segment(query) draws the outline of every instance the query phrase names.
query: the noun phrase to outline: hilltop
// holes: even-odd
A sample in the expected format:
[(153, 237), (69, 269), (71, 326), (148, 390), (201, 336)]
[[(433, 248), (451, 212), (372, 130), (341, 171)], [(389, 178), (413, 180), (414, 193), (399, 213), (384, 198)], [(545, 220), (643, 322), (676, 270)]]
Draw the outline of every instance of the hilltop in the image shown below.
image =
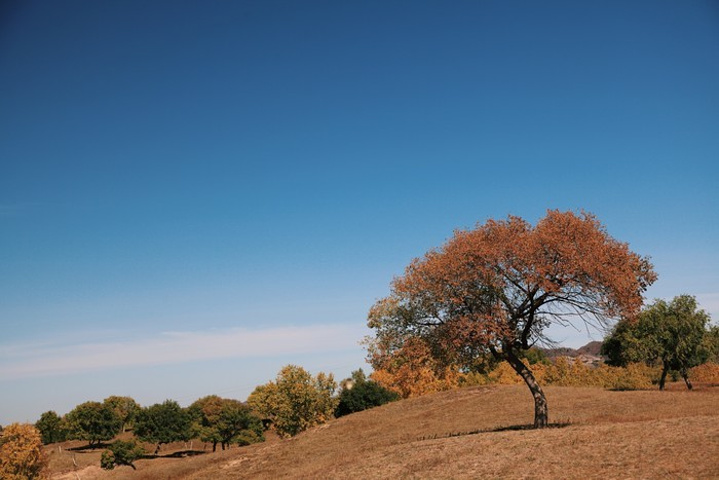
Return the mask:
[[(547, 387), (546, 391), (550, 407), (550, 420), (562, 426), (542, 431), (519, 429), (532, 421), (533, 407), (530, 397), (524, 386), (488, 386), (455, 390), (397, 402), (335, 420), (285, 441), (272, 437), (266, 443), (188, 458), (167, 458), (137, 461), (137, 472), (125, 467), (107, 473), (94, 466), (76, 472), (82, 480), (107, 479), (172, 479), (329, 478), (613, 478), (719, 478), (719, 410), (719, 387), (700, 386), (692, 393), (675, 388), (669, 391), (609, 391), (593, 388)], [(74, 472), (56, 479), (76, 479)]]
[(601, 341), (592, 341), (585, 345), (576, 349), (570, 347), (540, 348), (538, 349), (546, 354), (548, 358), (553, 359), (561, 356), (572, 357), (578, 357), (583, 355), (588, 356), (599, 357), (602, 343)]

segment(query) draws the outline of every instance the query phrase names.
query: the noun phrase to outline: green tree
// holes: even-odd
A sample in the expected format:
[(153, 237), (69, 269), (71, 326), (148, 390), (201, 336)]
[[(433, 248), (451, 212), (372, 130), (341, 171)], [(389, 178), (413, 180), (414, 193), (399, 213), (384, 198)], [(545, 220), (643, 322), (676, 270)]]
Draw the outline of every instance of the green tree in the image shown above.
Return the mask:
[(110, 407), (99, 402), (90, 401), (79, 405), (66, 415), (65, 419), (70, 431), (70, 437), (81, 440), (87, 440), (91, 446), (94, 444), (98, 445), (103, 441), (107, 441), (112, 439), (120, 432), (122, 425), (122, 421)]
[(700, 347), (700, 356), (704, 362), (710, 362), (719, 364), (719, 326), (714, 325), (709, 327), (705, 334)]
[(508, 362), (529, 388), (535, 404), (535, 428), (548, 425), (548, 408), (545, 394), (528, 366), (521, 359), (522, 353), (543, 337), (547, 325), (580, 322), (591, 325), (605, 325), (614, 318), (631, 317), (640, 311), (643, 291), (657, 278), (649, 260), (630, 251), (627, 245), (612, 238), (594, 216), (584, 213), (548, 211), (547, 215), (534, 226), (520, 218), (511, 216), (505, 221), (490, 220), (473, 230), (456, 232), (446, 244), (413, 261), (402, 276), (393, 281), (390, 295), (373, 306), (368, 317), (368, 326), (376, 331), (369, 343), (369, 361), (376, 372), (394, 364), (393, 356), (411, 339), (418, 339), (427, 344), (433, 355), (444, 363), (468, 367), (479, 357), (489, 355)]
[(107, 470), (111, 470), (118, 466), (124, 465), (129, 466), (136, 471), (134, 461), (144, 456), (144, 449), (133, 440), (128, 441), (118, 440), (109, 446), (108, 450), (104, 451), (101, 457), (101, 467)]
[(667, 375), (670, 370), (678, 371), (690, 391), (692, 387), (688, 374), (690, 368), (703, 363), (702, 346), (709, 317), (707, 313), (699, 309), (695, 297), (688, 295), (679, 295), (670, 302), (658, 300), (642, 311), (636, 321), (625, 320), (618, 323), (604, 343), (602, 352), (608, 356), (608, 364), (622, 366), (632, 362), (661, 363), (662, 371), (659, 383), (660, 390), (664, 389)]
[(0, 434), (0, 478), (4, 480), (28, 480), (48, 478), (46, 469), (47, 461), (42, 449), (42, 442), (40, 433), (33, 425), (14, 423), (4, 428)]
[(166, 401), (140, 410), (137, 416), (135, 423), (134, 433), (136, 437), (145, 442), (158, 444), (154, 454), (159, 452), (162, 444), (166, 444), (178, 441), (188, 441), (191, 435), (191, 418), (188, 412), (184, 409), (176, 402), (172, 400), (166, 400)]
[(367, 378), (362, 369), (352, 372), (351, 379), (343, 381), (338, 403), (334, 416), (338, 417), (361, 411), (382, 405), (400, 399), (399, 393), (394, 392)]
[(114, 396), (114, 395), (107, 398), (102, 403), (112, 409), (122, 422), (122, 431), (126, 431), (133, 423), (140, 408), (140, 407), (134, 399), (128, 396)]
[(279, 434), (283, 436), (293, 436), (309, 428), (327, 421), (332, 418), (337, 404), (337, 398), (333, 396), (337, 385), (332, 375), (321, 373), (314, 377), (300, 366), (289, 365), (282, 368), (275, 380), (256, 388), (248, 398), (248, 404), (261, 418), (270, 420)]
[(44, 444), (47, 444), (65, 441), (67, 439), (69, 432), (65, 421), (53, 411), (47, 411), (42, 414), (39, 420), (35, 423), (35, 427), (40, 431), (42, 440)]
[(263, 428), (260, 418), (253, 414), (249, 406), (232, 399), (225, 399), (212, 395), (197, 400), (187, 409), (193, 419), (193, 430), (200, 440), (213, 443), (213, 452), (216, 451), (217, 445), (221, 445), (223, 450), (232, 443), (243, 445), (264, 441)]

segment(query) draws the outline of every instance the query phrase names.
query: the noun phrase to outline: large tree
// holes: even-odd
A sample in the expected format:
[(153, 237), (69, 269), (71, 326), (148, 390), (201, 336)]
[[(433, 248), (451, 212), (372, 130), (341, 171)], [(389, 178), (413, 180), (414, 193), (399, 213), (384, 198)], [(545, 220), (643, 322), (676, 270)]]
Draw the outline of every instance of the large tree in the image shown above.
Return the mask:
[(636, 320), (625, 320), (618, 323), (602, 345), (602, 352), (608, 356), (608, 364), (622, 366), (632, 362), (659, 363), (663, 367), (659, 383), (660, 390), (664, 390), (667, 373), (671, 370), (677, 371), (685, 381), (688, 389), (693, 389), (688, 374), (690, 368), (700, 364), (709, 356), (707, 341), (703, 343), (709, 318), (707, 313), (699, 309), (695, 298), (690, 295), (679, 295), (670, 302), (658, 300), (642, 311)]
[(99, 402), (90, 401), (79, 405), (66, 415), (65, 419), (70, 430), (71, 437), (82, 440), (87, 440), (90, 445), (99, 444), (103, 441), (111, 440), (120, 432), (122, 425), (122, 420), (109, 406)]
[(216, 395), (211, 395), (199, 399), (187, 408), (193, 420), (193, 432), (203, 441), (213, 443), (213, 453), (220, 443), (223, 450), (232, 443), (237, 443), (243, 445), (264, 441), (262, 420), (253, 414), (250, 407), (237, 400), (222, 398)]
[(657, 278), (648, 259), (630, 251), (628, 245), (612, 238), (601, 223), (591, 214), (549, 211), (535, 226), (513, 215), (504, 220), (490, 220), (472, 230), (457, 231), (441, 248), (433, 249), (410, 264), (403, 275), (393, 281), (390, 295), (376, 303), (370, 312), (368, 324), (376, 333), (369, 346), (369, 362), (378, 369), (410, 339), (420, 339), (428, 344), (434, 355), (449, 364), (470, 365), (479, 357), (490, 354), (509, 363), (525, 382), (534, 398), (535, 408), (535, 428), (548, 425), (548, 409), (545, 394), (526, 364), (521, 361), (520, 354), (542, 338), (544, 329), (552, 323), (566, 325), (581, 322), (595, 326), (603, 326), (613, 319), (633, 316), (640, 311), (643, 291)]
[(132, 397), (126, 396), (118, 396), (114, 395), (104, 399), (103, 404), (111, 408), (122, 421), (122, 432), (126, 431), (133, 423), (141, 407), (137, 403)]
[(189, 440), (191, 432), (191, 418), (187, 410), (182, 408), (176, 401), (170, 400), (166, 400), (165, 402), (156, 404), (146, 408), (141, 409), (136, 418), (134, 432), (136, 437), (145, 442), (157, 444), (155, 455), (159, 452), (161, 445), (179, 441), (185, 441)]

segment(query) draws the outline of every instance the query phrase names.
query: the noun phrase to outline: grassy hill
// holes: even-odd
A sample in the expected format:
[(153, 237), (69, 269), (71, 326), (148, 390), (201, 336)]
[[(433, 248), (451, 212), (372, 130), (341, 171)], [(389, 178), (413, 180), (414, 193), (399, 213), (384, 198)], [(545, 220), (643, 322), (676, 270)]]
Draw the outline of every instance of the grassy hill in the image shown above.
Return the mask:
[[(700, 387), (691, 393), (682, 390), (617, 392), (591, 388), (546, 387), (551, 421), (568, 425), (541, 431), (518, 429), (532, 421), (533, 407), (530, 395), (524, 386), (489, 386), (463, 389), (402, 401), (338, 419), (288, 440), (270, 438), (267, 443), (185, 458), (163, 458), (137, 461), (137, 472), (125, 467), (107, 473), (95, 466), (83, 467), (85, 459), (75, 472), (54, 475), (55, 479), (143, 479), (373, 478), (719, 478), (719, 387)], [(56, 471), (63, 470), (55, 458)]]

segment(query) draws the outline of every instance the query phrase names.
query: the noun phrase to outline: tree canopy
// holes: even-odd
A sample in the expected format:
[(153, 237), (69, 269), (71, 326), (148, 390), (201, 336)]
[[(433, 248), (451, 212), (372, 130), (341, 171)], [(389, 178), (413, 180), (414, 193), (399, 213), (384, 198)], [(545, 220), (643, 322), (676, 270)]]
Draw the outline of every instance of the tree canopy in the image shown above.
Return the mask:
[(398, 394), (367, 378), (362, 369), (352, 372), (351, 379), (345, 381), (339, 397), (339, 402), (335, 411), (335, 416), (338, 417), (361, 411), (382, 405), (400, 398)]
[(122, 427), (122, 420), (109, 406), (99, 402), (89, 401), (75, 407), (72, 411), (67, 414), (65, 419), (70, 430), (71, 437), (82, 440), (87, 440), (90, 445), (113, 439), (120, 431)]
[(128, 396), (119, 396), (113, 395), (103, 400), (103, 404), (111, 408), (116, 415), (121, 419), (122, 424), (121, 431), (126, 431), (129, 426), (133, 423), (136, 416), (140, 409), (140, 407), (134, 399)]
[(43, 452), (40, 433), (33, 425), (14, 423), (4, 428), (0, 434), (0, 478), (4, 480), (27, 480), (48, 478), (46, 470), (47, 460)]
[(509, 363), (529, 387), (535, 401), (535, 427), (542, 427), (548, 424), (546, 397), (531, 371), (520, 359), (520, 353), (544, 338), (543, 331), (551, 323), (566, 325), (579, 322), (598, 327), (613, 319), (636, 316), (642, 304), (642, 294), (657, 277), (648, 259), (630, 251), (628, 245), (612, 238), (592, 214), (551, 211), (534, 225), (513, 215), (504, 220), (490, 220), (472, 230), (459, 230), (442, 246), (411, 262), (404, 274), (392, 282), (390, 295), (376, 303), (369, 313), (368, 324), (376, 333), (369, 345), (369, 360), (375, 369), (381, 369), (411, 338), (420, 339), (443, 364), (470, 365), (479, 357), (490, 354)]
[(48, 411), (41, 414), (40, 419), (35, 424), (35, 426), (41, 434), (42, 442), (47, 444), (65, 441), (69, 434), (66, 423), (55, 411)]
[(608, 356), (608, 364), (622, 366), (632, 362), (659, 363), (663, 366), (659, 386), (660, 390), (664, 389), (667, 373), (671, 370), (678, 371), (686, 383), (688, 388), (692, 389), (687, 370), (704, 362), (710, 351), (710, 342), (705, 341), (706, 327), (709, 321), (709, 314), (699, 309), (695, 297), (688, 295), (679, 295), (670, 302), (657, 300), (641, 312), (637, 319), (627, 319), (619, 322), (604, 342), (602, 352)]
[(193, 419), (193, 430), (203, 442), (212, 442), (214, 452), (219, 442), (223, 450), (232, 443), (244, 445), (263, 441), (263, 426), (260, 418), (253, 414), (250, 407), (237, 400), (231, 399), (225, 399), (215, 395), (211, 395), (197, 400), (187, 409)]
[(136, 419), (134, 432), (136, 437), (145, 442), (158, 444), (155, 453), (159, 452), (161, 445), (177, 441), (185, 441), (189, 440), (191, 432), (191, 419), (189, 413), (179, 405), (176, 401), (170, 400), (166, 400), (165, 402), (156, 404), (143, 409), (139, 412)]
[(284, 436), (293, 436), (313, 426), (323, 423), (332, 418), (338, 400), (332, 396), (337, 386), (332, 374), (327, 375), (321, 372), (314, 377), (302, 367), (291, 365), (287, 365), (281, 369), (275, 380), (257, 387), (248, 398), (248, 403), (259, 416), (272, 422), (277, 432)]

